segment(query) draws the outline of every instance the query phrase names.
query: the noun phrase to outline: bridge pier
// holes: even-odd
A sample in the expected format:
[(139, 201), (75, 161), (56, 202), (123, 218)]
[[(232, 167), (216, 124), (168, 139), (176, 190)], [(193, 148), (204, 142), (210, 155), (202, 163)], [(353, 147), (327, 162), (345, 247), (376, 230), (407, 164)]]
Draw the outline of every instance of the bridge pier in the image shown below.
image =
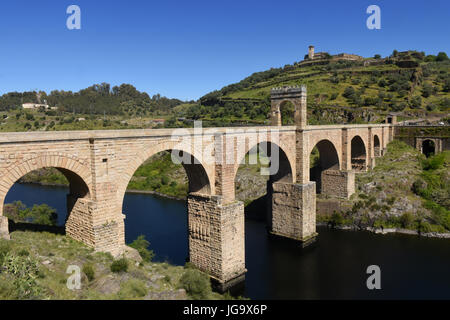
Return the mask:
[(0, 215), (0, 239), (3, 239), (10, 240), (10, 237), (8, 223), (8, 218), (4, 216)]
[(315, 241), (317, 236), (316, 227), (316, 186), (315, 182), (311, 182), (304, 184), (297, 184), (281, 182), (277, 182), (272, 184), (272, 209), (271, 234), (300, 241), (304, 247)]
[(88, 246), (95, 249), (95, 251), (110, 252), (113, 256), (117, 256), (123, 253), (125, 243), (124, 240), (124, 216), (120, 214), (117, 219), (107, 219), (109, 220), (100, 219), (104, 215), (102, 210), (108, 208), (108, 203), (97, 201), (87, 198), (78, 198), (70, 194), (67, 197), (68, 216), (65, 225), (66, 235), (78, 241), (82, 242)]
[(245, 245), (244, 222), (244, 204), (238, 200), (231, 203), (224, 203), (222, 196), (213, 196), (191, 193), (188, 197), (189, 252), (189, 259), (196, 267), (210, 275), (214, 283), (218, 290), (223, 292), (244, 280), (246, 271), (245, 266)]
[(348, 199), (355, 191), (355, 172), (352, 170), (348, 170), (344, 171), (332, 169), (328, 169), (321, 172), (321, 193), (324, 194)]

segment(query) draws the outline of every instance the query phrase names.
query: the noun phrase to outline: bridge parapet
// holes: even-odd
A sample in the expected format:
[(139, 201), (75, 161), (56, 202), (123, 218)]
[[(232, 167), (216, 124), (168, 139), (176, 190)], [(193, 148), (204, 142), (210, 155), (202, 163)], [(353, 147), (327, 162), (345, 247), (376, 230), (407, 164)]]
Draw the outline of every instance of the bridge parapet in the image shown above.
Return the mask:
[(296, 98), (300, 98), (305, 95), (306, 95), (306, 86), (302, 85), (303, 86), (292, 86), (276, 87), (271, 89), (271, 99), (279, 99)]

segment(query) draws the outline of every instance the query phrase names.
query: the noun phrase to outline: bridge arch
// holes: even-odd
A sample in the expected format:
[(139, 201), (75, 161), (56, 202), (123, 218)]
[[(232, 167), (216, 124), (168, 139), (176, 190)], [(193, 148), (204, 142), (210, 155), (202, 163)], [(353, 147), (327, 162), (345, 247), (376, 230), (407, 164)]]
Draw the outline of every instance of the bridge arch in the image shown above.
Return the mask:
[(277, 108), (280, 115), (281, 121), (281, 125), (294, 125), (295, 123), (295, 116), (296, 108), (294, 104), (291, 100), (287, 99), (283, 99), (285, 100), (280, 101)]
[(120, 174), (117, 193), (119, 204), (119, 208), (123, 208), (123, 202), (127, 187), (134, 174), (142, 164), (153, 156), (164, 151), (174, 151), (179, 156), (178, 159), (186, 157), (186, 156), (190, 158), (190, 164), (182, 164), (187, 174), (189, 185), (189, 192), (199, 193), (207, 195), (214, 194), (214, 164), (204, 162), (202, 163), (198, 159), (202, 151), (196, 148), (192, 148), (188, 143), (182, 144), (178, 141), (169, 141), (157, 144), (156, 144), (147, 149), (143, 152), (132, 157), (132, 159), (124, 172)]
[(374, 152), (374, 156), (376, 157), (380, 157), (381, 155), (381, 149), (380, 140), (377, 134), (376, 133), (373, 137)]
[(356, 135), (352, 138), (351, 143), (351, 165), (353, 170), (358, 171), (365, 171), (367, 167), (367, 155), (366, 148), (365, 144), (363, 140), (360, 135)]
[[(293, 157), (290, 153), (286, 152), (284, 147), (279, 146), (283, 144), (281, 142), (277, 143), (270, 140), (265, 140), (250, 144), (246, 143), (244, 149), (237, 156), (238, 160), (234, 168), (234, 172), (233, 176), (234, 180), (235, 180), (240, 165), (244, 163), (246, 155), (252, 150), (256, 150), (256, 148), (263, 151), (268, 157), (278, 157), (278, 166), (271, 166), (274, 164), (269, 164), (269, 168), (270, 167), (274, 168), (276, 172), (271, 172), (270, 176), (272, 181), (275, 182), (281, 181), (293, 183), (295, 175), (295, 161)], [(276, 152), (274, 154), (270, 154), (271, 150)]]
[(7, 194), (12, 187), (20, 178), (33, 171), (45, 168), (55, 168), (66, 177), (69, 183), (69, 193), (66, 198), (67, 212), (65, 223), (66, 234), (77, 240), (84, 241), (87, 245), (94, 246), (93, 240), (89, 235), (89, 219), (85, 218), (92, 213), (87, 208), (91, 201), (92, 193), (91, 187), (92, 181), (89, 167), (72, 157), (61, 155), (42, 155), (14, 164), (3, 170), (0, 186), (0, 236), (9, 239), (8, 217), (3, 216), (4, 204)]
[[(266, 222), (266, 227), (271, 230), (273, 218), (273, 205), (275, 190), (277, 185), (292, 185), (294, 181), (295, 177), (293, 173), (295, 168), (290, 161), (289, 155), (279, 144), (272, 141), (262, 141), (248, 145), (243, 154), (236, 158), (242, 160), (235, 165), (233, 179), (233, 187), (234, 197), (238, 200), (248, 204), (242, 209), (246, 218), (254, 219)], [(247, 170), (251, 168), (243, 165), (258, 165), (260, 170), (257, 174), (263, 176), (254, 177), (248, 180), (245, 179), (241, 180), (242, 173), (239, 169)], [(253, 185), (253, 189), (248, 193), (248, 186)], [(256, 157), (252, 159), (251, 155)], [(274, 164), (275, 160), (278, 163)]]
[(339, 154), (336, 148), (330, 140), (324, 139), (317, 142), (310, 151), (309, 155), (314, 155), (315, 151), (317, 152), (314, 158), (315, 162), (310, 163), (310, 180), (316, 182), (316, 193), (322, 193), (323, 189), (322, 182), (324, 175), (331, 170), (337, 171), (340, 169)]
[(429, 157), (435, 154), (436, 152), (436, 144), (434, 140), (428, 139), (426, 139), (422, 141), (422, 147), (421, 149), (423, 154), (427, 157)]
[(20, 178), (33, 171), (45, 168), (54, 168), (61, 172), (66, 177), (69, 182), (69, 189), (72, 196), (76, 198), (91, 198), (91, 185), (92, 181), (89, 167), (70, 157), (62, 155), (55, 155), (53, 156), (40, 156), (23, 161), (17, 164), (14, 164), (3, 170), (1, 183), (0, 186), (0, 217), (3, 213), (3, 205), (7, 194), (11, 188)]

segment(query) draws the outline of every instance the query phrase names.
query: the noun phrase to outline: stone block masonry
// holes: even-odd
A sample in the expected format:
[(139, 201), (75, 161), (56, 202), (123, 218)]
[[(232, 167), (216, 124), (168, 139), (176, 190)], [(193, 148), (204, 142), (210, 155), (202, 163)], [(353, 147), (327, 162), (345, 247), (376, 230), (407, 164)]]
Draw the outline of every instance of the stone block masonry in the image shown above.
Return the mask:
[(271, 233), (275, 235), (301, 241), (302, 243), (307, 244), (313, 240), (317, 236), (316, 229), (316, 186), (314, 181), (306, 184), (297, 184), (278, 182), (273, 184), (272, 203), (272, 228)]
[(330, 169), (322, 171), (321, 176), (321, 193), (324, 194), (348, 199), (355, 191), (355, 171), (343, 171)]
[(201, 270), (207, 273), (220, 284), (221, 290), (225, 290), (229, 283), (234, 282), (237, 278), (242, 279), (246, 271), (245, 266), (245, 249), (244, 206), (242, 202), (236, 201), (233, 203), (223, 204), (221, 197), (196, 194), (189, 194), (188, 199), (189, 252), (190, 252), (189, 260)]
[(9, 240), (10, 238), (8, 223), (8, 218), (0, 215), (0, 238), (3, 239)]

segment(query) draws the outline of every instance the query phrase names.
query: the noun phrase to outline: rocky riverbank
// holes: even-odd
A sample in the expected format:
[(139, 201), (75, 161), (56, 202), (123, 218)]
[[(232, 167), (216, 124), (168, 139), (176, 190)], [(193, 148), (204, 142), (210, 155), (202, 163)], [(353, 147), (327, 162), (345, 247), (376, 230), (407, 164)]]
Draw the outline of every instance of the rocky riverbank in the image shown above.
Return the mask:
[[(416, 150), (399, 141), (393, 141), (388, 147), (387, 155), (377, 159), (377, 165), (374, 169), (364, 173), (358, 173), (356, 179), (356, 192), (349, 200), (341, 199), (332, 199), (322, 195), (318, 195), (318, 203), (324, 203), (330, 207), (328, 211), (318, 215), (317, 220), (336, 227), (347, 227), (357, 230), (367, 230), (380, 233), (411, 231), (421, 235), (447, 238), (450, 231), (450, 213), (449, 209), (450, 189), (450, 177), (449, 173), (450, 159), (450, 153), (446, 152), (427, 159)], [(331, 210), (334, 205), (335, 210)]]
[(320, 226), (332, 228), (340, 230), (359, 231), (366, 231), (371, 232), (377, 234), (383, 234), (381, 235), (395, 233), (409, 235), (425, 237), (433, 238), (450, 239), (450, 232), (446, 233), (428, 232), (422, 233), (416, 230), (407, 229), (401, 228), (374, 228), (368, 226), (364, 228), (360, 228), (354, 225), (342, 225), (334, 226), (327, 222), (318, 222), (316, 226)]
[[(113, 258), (110, 254), (97, 252), (81, 243), (63, 235), (46, 232), (12, 231), (10, 241), (0, 239), (0, 299), (50, 300), (81, 300), (115, 299), (130, 300), (162, 300), (215, 299), (232, 298), (227, 295), (221, 295), (212, 291), (208, 276), (189, 265), (185, 266), (174, 266), (167, 263), (153, 262), (147, 259), (144, 260), (136, 250), (128, 247), (127, 253), (122, 257)], [(77, 274), (81, 282), (77, 285)]]

